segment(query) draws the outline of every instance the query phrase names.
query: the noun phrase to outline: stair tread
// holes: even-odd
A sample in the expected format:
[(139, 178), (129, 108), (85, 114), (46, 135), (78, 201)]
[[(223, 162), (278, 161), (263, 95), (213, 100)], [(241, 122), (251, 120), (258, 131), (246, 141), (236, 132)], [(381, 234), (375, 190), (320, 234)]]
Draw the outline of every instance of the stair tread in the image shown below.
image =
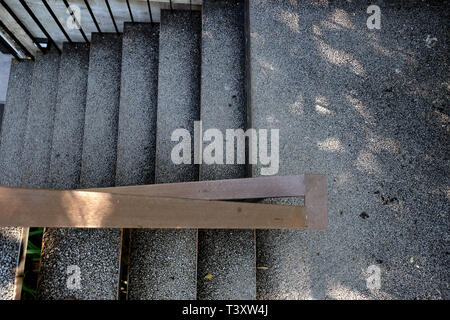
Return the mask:
[[(202, 26), (202, 49), (201, 116), (203, 132), (210, 128), (218, 128), (225, 137), (226, 129), (246, 129), (245, 80), (245, 50), (244, 27), (244, 1), (238, 0), (229, 0), (225, 1), (204, 1), (203, 5)], [(253, 230), (199, 230), (198, 287), (198, 299), (256, 299), (255, 242)], [(201, 180), (208, 180), (242, 178), (246, 176), (246, 165), (211, 165), (201, 164)], [(211, 280), (204, 277), (208, 274), (212, 274)]]
[[(16, 186), (20, 186), (21, 174), (21, 158), (23, 147), (28, 110), (32, 76), (34, 66), (34, 62), (20, 62), (13, 60), (11, 66), (10, 77), (9, 77), (6, 103), (4, 107), (3, 122), (1, 126), (0, 149), (0, 185)], [(0, 228), (0, 300), (9, 300), (14, 299), (15, 287), (15, 273), (19, 260), (22, 228), (10, 227), (12, 228)]]

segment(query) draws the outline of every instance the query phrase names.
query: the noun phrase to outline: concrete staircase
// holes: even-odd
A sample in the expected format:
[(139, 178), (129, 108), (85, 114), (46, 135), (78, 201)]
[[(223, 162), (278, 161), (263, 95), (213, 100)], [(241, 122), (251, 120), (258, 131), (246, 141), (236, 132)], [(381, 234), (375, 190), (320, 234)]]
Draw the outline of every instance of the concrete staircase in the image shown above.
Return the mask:
[[(327, 231), (263, 230), (118, 230), (46, 229), (44, 235), (38, 294), (39, 299), (115, 299), (126, 296), (135, 299), (449, 299), (448, 280), (449, 181), (448, 122), (448, 3), (381, 1), (382, 30), (366, 28), (368, 3), (342, 1), (225, 1), (204, 0), (201, 13), (163, 10), (160, 24), (126, 23), (123, 34), (93, 34), (92, 44), (66, 44), (60, 56), (51, 52), (32, 61), (12, 63), (0, 139), (0, 185), (65, 189), (258, 176), (263, 165), (259, 164), (249, 170), (241, 165), (214, 166), (189, 164), (175, 166), (170, 159), (173, 129), (183, 128), (194, 134), (194, 121), (202, 120), (204, 131), (210, 127), (222, 129), (280, 129), (280, 174), (321, 173), (328, 175), (329, 227)], [(19, 228), (0, 228), (0, 299), (13, 299), (22, 237), (27, 231)], [(377, 264), (382, 272), (382, 289), (367, 289), (367, 267)], [(67, 289), (68, 266), (80, 267), (81, 289)]]
[[(244, 5), (242, 1), (213, 1), (205, 3), (203, 11), (162, 10), (160, 24), (125, 23), (123, 34), (93, 33), (91, 44), (65, 43), (62, 54), (50, 53), (38, 57), (35, 62), (13, 62), (1, 138), (0, 167), (0, 184), (44, 188), (69, 189), (233, 178), (246, 176), (245, 165), (221, 167), (192, 164), (174, 165), (170, 158), (172, 148), (171, 133), (178, 128), (185, 128), (194, 136), (194, 121), (202, 120), (205, 126), (217, 128), (245, 128), (245, 76)], [(254, 299), (256, 290), (255, 277), (255, 239), (253, 230), (155, 230), (138, 229), (127, 231), (130, 241), (126, 248), (129, 261), (125, 278), (128, 299)], [(47, 228), (44, 232), (37, 297), (41, 299), (115, 299), (119, 297), (121, 258), (123, 229), (95, 229)], [(21, 228), (6, 228), (1, 230), (2, 250), (0, 276), (0, 298), (12, 300), (14, 293), (14, 269), (19, 260)], [(82, 283), (79, 289), (67, 288), (68, 266), (78, 266)]]

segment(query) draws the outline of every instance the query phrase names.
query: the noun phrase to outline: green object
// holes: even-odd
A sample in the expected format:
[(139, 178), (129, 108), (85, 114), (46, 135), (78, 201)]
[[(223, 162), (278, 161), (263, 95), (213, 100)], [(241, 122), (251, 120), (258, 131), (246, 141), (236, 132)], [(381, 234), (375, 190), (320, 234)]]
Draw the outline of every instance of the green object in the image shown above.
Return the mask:
[(29, 237), (31, 237), (35, 235), (38, 235), (43, 233), (43, 228), (37, 228), (39, 229), (29, 232)]

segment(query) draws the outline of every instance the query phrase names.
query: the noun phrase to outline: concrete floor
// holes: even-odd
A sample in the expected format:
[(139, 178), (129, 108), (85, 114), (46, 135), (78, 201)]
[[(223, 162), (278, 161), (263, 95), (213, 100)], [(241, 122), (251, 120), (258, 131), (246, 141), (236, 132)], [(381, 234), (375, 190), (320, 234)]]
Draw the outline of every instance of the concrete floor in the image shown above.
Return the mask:
[[(329, 212), (329, 227), (327, 231), (257, 231), (257, 266), (257, 290), (258, 299), (449, 299), (450, 190), (449, 109), (450, 81), (448, 61), (449, 44), (448, 31), (449, 11), (446, 2), (436, 6), (421, 2), (374, 1), (381, 9), (381, 30), (369, 30), (366, 25), (368, 2), (330, 1), (281, 1), (253, 0), (250, 6), (252, 113), (254, 128), (280, 128), (280, 174), (326, 173), (328, 178)], [(368, 268), (373, 264), (381, 269), (381, 289), (367, 289)], [(254, 175), (259, 175), (259, 167), (254, 167)]]

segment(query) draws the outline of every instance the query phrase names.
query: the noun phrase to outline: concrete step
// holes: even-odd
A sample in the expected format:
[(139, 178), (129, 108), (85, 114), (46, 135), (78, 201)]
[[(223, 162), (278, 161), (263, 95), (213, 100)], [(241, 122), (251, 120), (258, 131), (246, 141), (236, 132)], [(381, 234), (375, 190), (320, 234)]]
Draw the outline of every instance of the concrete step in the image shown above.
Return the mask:
[[(51, 188), (60, 189), (75, 189), (79, 187), (79, 179), (80, 173), (87, 86), (89, 62), (89, 45), (83, 44), (64, 44), (60, 65), (52, 146), (49, 181)], [(73, 257), (65, 254), (61, 250), (67, 250), (67, 243), (73, 241), (70, 235), (75, 234), (73, 229), (48, 228), (44, 230), (39, 282), (37, 293), (38, 299), (62, 299), (73, 296), (72, 290), (68, 289), (66, 285), (67, 276), (66, 269), (73, 261)], [(66, 233), (70, 236), (65, 237)]]
[(30, 100), (27, 120), (27, 124), (22, 157), (22, 185), (26, 187), (47, 188), (51, 187), (49, 182), (50, 162), (54, 122), (57, 92), (59, 72), (60, 55), (56, 52), (53, 52), (37, 57), (34, 68), (30, 94)]
[(159, 43), (159, 25), (125, 23), (123, 38), (122, 65), (120, 100), (117, 154), (116, 185), (133, 185), (154, 183), (155, 175), (156, 127), (157, 100), (158, 94), (158, 65)]
[[(155, 177), (156, 129), (158, 86), (159, 25), (126, 23), (124, 27), (122, 59), (121, 93), (120, 98), (118, 145), (117, 154), (116, 185), (133, 185), (154, 183)], [(146, 248), (136, 244), (141, 238), (145, 238), (145, 230), (130, 230), (130, 238), (135, 248), (132, 252), (128, 252), (132, 258), (128, 267), (128, 299), (139, 299), (147, 280), (146, 274), (142, 275), (142, 259), (147, 254), (142, 248)]]
[(122, 36), (108, 33), (100, 34), (94, 33), (92, 38), (89, 67), (89, 71), (84, 134), (82, 164), (80, 182), (81, 188), (114, 186), (115, 182), (115, 175), (117, 142), (118, 120), (121, 77)]
[(5, 106), (4, 107), (3, 121), (1, 129), (0, 152), (0, 185), (19, 186), (21, 178), (21, 161), (29, 106), (32, 77), (35, 62), (19, 62), (14, 60), (12, 61)]
[(50, 181), (52, 188), (63, 189), (75, 189), (79, 187), (79, 183), (82, 153), (87, 88), (89, 64), (89, 53), (90, 47), (86, 44), (73, 44), (65, 43), (63, 49), (60, 65), (60, 73), (58, 85), (58, 90), (51, 158)]
[[(84, 133), (79, 188), (114, 186), (116, 154), (121, 65), (122, 36), (114, 34), (94, 34), (90, 46), (84, 127)], [(44, 247), (53, 248), (52, 256), (64, 256), (63, 260), (58, 262), (59, 272), (65, 273), (66, 277), (57, 281), (50, 297), (61, 299), (71, 298), (80, 299), (117, 299), (118, 295), (121, 243), (121, 229), (61, 229), (44, 239)], [(76, 281), (71, 284), (75, 286), (62, 285), (69, 280), (68, 276), (76, 277), (78, 273), (81, 279), (78, 288)]]
[[(0, 143), (0, 185), (20, 186), (21, 174), (21, 162), (29, 103), (30, 101), (29, 97), (31, 88), (32, 76), (34, 66), (34, 62), (20, 62), (13, 60), (11, 68), (1, 130)], [(14, 299), (15, 289), (15, 271), (19, 261), (22, 228), (0, 228), (0, 300), (9, 300)]]
[[(192, 164), (176, 165), (171, 162), (171, 151), (175, 143), (171, 141), (172, 131), (178, 128), (185, 128), (193, 135), (194, 121), (199, 119), (200, 53), (200, 41), (201, 21), (199, 13), (193, 12), (176, 11), (172, 12), (163, 10), (161, 14), (159, 49), (158, 99), (156, 159), (156, 182), (161, 183), (188, 181), (198, 180), (198, 167)], [(197, 230), (143, 230), (132, 235), (131, 242), (131, 254), (132, 267), (135, 271), (133, 276), (141, 280), (140, 286), (134, 286), (130, 278), (130, 298), (151, 299), (196, 299)]]
[[(226, 129), (246, 129), (245, 61), (244, 16), (244, 1), (238, 0), (222, 1), (204, 1), (202, 19), (202, 55), (201, 78), (201, 116), (203, 131), (212, 128), (217, 128), (225, 135)], [(255, 244), (254, 232), (250, 230), (199, 230), (198, 256), (198, 299), (256, 299)], [(201, 164), (201, 180), (208, 180), (246, 177), (246, 165), (223, 165), (217, 164), (213, 165)], [(204, 277), (209, 274), (213, 276), (209, 279)]]

